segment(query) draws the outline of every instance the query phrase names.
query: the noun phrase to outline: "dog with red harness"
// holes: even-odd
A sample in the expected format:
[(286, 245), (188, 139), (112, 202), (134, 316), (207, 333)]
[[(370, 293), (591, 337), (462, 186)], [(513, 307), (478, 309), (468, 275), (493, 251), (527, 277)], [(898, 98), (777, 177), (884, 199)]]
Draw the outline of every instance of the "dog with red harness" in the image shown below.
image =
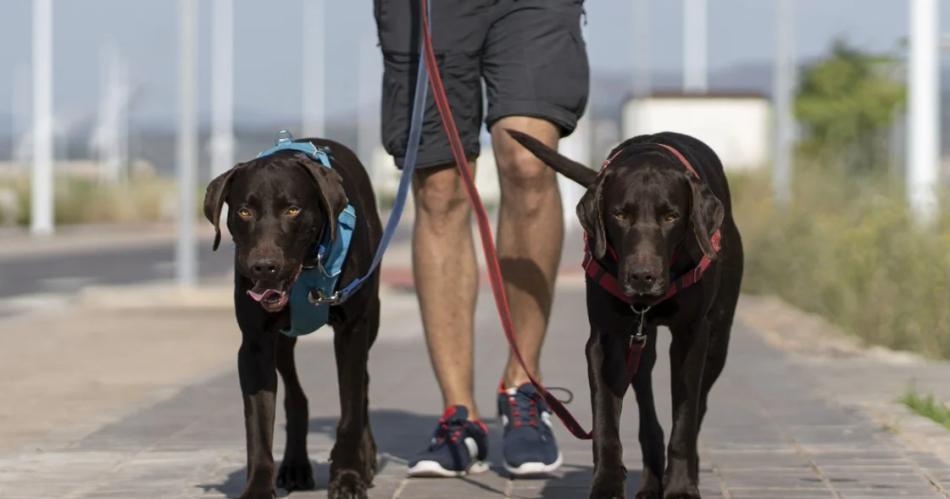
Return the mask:
[[(637, 499), (700, 498), (697, 441), (710, 389), (725, 365), (730, 333), (742, 277), (743, 255), (740, 236), (732, 216), (729, 190), (721, 162), (712, 149), (696, 138), (671, 132), (629, 138), (612, 151), (599, 172), (571, 160), (526, 134), (510, 131), (511, 136), (549, 166), (588, 189), (576, 209), (585, 232), (588, 317), (591, 329), (586, 349), (593, 410), (594, 473), (590, 498), (621, 498), (625, 496), (625, 474), (619, 430), (622, 401), (628, 385), (633, 385), (639, 409), (639, 437), (644, 464)], [(656, 360), (656, 338), (659, 325), (667, 326), (673, 335), (670, 351), (673, 426), (667, 446), (655, 409), (651, 372)]]

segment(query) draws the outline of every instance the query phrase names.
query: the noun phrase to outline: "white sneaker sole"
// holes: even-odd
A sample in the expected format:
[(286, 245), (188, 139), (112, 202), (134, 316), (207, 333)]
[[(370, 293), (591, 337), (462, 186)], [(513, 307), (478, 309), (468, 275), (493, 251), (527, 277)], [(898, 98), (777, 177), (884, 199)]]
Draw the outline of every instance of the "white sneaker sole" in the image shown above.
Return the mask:
[(424, 461), (419, 462), (408, 470), (409, 477), (443, 477), (447, 478), (456, 477), (460, 477), (472, 474), (483, 473), (489, 469), (488, 464), (482, 461), (475, 461), (467, 470), (459, 471), (445, 469), (437, 461)]
[(505, 470), (512, 475), (518, 477), (549, 474), (557, 470), (563, 464), (563, 455), (559, 452), (557, 459), (552, 464), (547, 464), (540, 462), (532, 462), (524, 463), (517, 467), (513, 467), (506, 463), (504, 465)]

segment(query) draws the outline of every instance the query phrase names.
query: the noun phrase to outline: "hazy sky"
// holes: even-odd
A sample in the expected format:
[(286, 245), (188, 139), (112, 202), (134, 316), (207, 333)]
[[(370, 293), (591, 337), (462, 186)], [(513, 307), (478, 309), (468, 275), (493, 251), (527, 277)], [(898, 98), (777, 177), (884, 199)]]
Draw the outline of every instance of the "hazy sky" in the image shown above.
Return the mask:
[[(127, 62), (139, 95), (134, 114), (137, 121), (173, 123), (175, 109), (177, 0), (54, 0), (55, 107), (58, 117), (79, 121), (95, 114), (100, 83), (100, 46), (112, 39)], [(300, 45), (302, 28), (299, 16), (302, 0), (236, 0), (236, 117), (239, 122), (297, 120), (301, 90)], [(380, 57), (376, 48), (371, 0), (328, 0), (328, 35), (327, 107), (330, 114), (352, 113), (361, 99), (363, 109), (371, 109), (378, 97)], [(907, 0), (795, 0), (799, 57), (812, 58), (826, 51), (832, 39), (842, 36), (858, 46), (877, 51), (896, 51), (907, 30)], [(712, 70), (747, 63), (768, 63), (773, 50), (774, 6), (773, 0), (709, 0), (710, 24), (709, 62)], [(585, 33), (594, 72), (630, 73), (633, 60), (631, 25), (632, 3), (628, 0), (588, 0)], [(30, 25), (30, 0), (3, 0), (0, 9), (0, 117), (11, 114), (17, 80), (21, 88), (29, 89)], [(679, 72), (682, 62), (682, 0), (650, 0), (651, 64), (658, 71)], [(208, 109), (210, 1), (201, 0), (201, 107)], [(360, 56), (374, 58), (362, 67), (366, 77), (359, 78)], [(943, 26), (950, 17), (950, 6), (943, 2)]]

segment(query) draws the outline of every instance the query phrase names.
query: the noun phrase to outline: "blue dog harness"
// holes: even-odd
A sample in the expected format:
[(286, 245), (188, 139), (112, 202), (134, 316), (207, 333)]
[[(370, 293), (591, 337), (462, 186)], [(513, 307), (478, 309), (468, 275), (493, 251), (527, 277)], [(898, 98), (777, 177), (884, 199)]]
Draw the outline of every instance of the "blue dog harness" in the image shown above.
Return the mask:
[[(310, 334), (327, 324), (329, 317), (329, 310), (333, 300), (326, 299), (337, 294), (337, 284), (346, 259), (356, 224), (357, 215), (354, 207), (349, 203), (337, 218), (336, 238), (330, 239), (329, 231), (324, 232), (314, 250), (316, 261), (315, 265), (309, 267), (305, 266), (291, 287), (289, 301), (291, 324), (289, 328), (280, 332), (286, 335), (296, 337)], [(303, 153), (327, 168), (332, 168), (328, 148), (319, 147), (308, 141), (295, 141), (288, 131), (280, 131), (275, 146), (259, 154), (257, 158), (269, 156), (281, 151), (295, 151)], [(317, 299), (310, 299), (312, 294)]]

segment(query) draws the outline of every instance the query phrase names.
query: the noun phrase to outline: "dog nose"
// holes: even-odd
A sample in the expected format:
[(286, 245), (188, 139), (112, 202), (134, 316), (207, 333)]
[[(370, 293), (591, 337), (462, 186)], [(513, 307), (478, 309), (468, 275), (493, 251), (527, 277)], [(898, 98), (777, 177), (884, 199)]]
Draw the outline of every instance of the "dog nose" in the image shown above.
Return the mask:
[(654, 284), (659, 278), (659, 273), (652, 269), (645, 267), (635, 267), (630, 273), (630, 277), (633, 283), (650, 285)]
[(267, 278), (272, 278), (277, 275), (279, 268), (278, 262), (273, 259), (262, 259), (255, 262), (251, 267), (252, 272), (256, 278), (262, 279)]

